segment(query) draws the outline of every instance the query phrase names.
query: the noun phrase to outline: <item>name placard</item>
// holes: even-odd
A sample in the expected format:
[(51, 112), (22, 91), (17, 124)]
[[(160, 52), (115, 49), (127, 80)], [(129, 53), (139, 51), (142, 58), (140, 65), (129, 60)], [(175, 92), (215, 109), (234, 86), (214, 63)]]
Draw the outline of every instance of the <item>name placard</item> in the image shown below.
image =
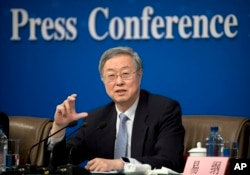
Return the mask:
[(183, 175), (225, 175), (229, 158), (227, 157), (188, 157), (184, 170)]

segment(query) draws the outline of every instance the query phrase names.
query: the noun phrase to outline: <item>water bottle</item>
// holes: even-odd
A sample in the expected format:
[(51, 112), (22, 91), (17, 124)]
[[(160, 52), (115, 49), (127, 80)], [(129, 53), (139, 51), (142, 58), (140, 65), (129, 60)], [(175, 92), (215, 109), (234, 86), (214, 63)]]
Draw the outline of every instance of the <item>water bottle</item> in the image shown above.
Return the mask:
[(231, 158), (233, 159), (237, 159), (238, 153), (238, 143), (236, 141), (232, 143), (232, 149)]
[(2, 125), (0, 125), (0, 175), (1, 173), (6, 171), (6, 159), (8, 144), (7, 137), (4, 133), (2, 129)]
[(207, 156), (223, 156), (224, 143), (223, 139), (219, 133), (218, 130), (218, 126), (211, 126), (210, 129), (210, 133), (208, 137), (206, 138), (206, 142)]

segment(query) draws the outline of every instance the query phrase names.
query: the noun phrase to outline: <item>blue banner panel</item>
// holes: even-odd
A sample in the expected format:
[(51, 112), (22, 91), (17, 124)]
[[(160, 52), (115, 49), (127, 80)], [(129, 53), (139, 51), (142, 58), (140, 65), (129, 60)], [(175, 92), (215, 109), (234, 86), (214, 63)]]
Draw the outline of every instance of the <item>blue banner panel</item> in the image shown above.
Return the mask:
[(231, 0), (223, 0), (219, 1), (213, 0), (190, 1), (182, 0), (171, 1), (161, 0), (73, 0), (2, 0), (0, 4), (0, 77), (1, 82), (0, 91), (0, 110), (10, 115), (29, 115), (49, 117), (53, 118), (56, 105), (62, 102), (69, 94), (78, 93), (76, 105), (78, 112), (91, 110), (105, 104), (110, 100), (106, 93), (98, 72), (98, 65), (101, 54), (108, 48), (118, 46), (128, 46), (137, 51), (143, 61), (144, 69), (142, 84), (142, 88), (157, 94), (165, 95), (179, 101), (182, 107), (183, 114), (198, 114), (243, 116), (250, 117), (250, 0), (237, 1)]

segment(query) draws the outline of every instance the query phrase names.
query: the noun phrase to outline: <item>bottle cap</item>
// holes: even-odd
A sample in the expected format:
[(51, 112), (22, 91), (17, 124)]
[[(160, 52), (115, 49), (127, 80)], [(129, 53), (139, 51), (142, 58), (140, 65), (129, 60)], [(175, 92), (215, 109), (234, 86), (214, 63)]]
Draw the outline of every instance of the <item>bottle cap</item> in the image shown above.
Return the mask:
[(218, 132), (218, 126), (211, 126), (210, 129), (210, 131), (214, 132)]

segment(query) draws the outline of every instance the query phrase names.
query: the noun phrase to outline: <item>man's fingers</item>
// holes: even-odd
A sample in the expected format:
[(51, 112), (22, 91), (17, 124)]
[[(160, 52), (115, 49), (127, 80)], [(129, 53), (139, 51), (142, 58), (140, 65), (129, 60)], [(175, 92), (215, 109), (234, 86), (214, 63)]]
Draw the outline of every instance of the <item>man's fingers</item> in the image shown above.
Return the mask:
[(66, 98), (63, 102), (62, 104), (58, 105), (57, 104), (56, 113), (55, 119), (57, 119), (57, 121), (62, 123), (69, 122), (74, 120), (78, 120), (78, 119), (87, 117), (88, 115), (88, 113), (86, 112), (76, 113), (75, 105), (75, 101), (77, 96), (77, 94), (72, 94)]
[(78, 95), (74, 93), (74, 94), (69, 95), (73, 97), (76, 98), (77, 96)]
[(63, 105), (61, 104), (62, 105), (57, 105), (57, 110), (55, 111), (63, 116), (64, 114), (65, 116), (65, 109)]
[(81, 118), (84, 118), (88, 116), (88, 113), (86, 112), (80, 112), (82, 113), (77, 113), (76, 118), (77, 120)]
[(68, 99), (66, 100), (64, 100), (63, 104), (62, 104), (64, 108), (66, 113), (70, 113), (71, 112), (70, 105)]
[(92, 159), (92, 160), (88, 162), (85, 168), (91, 171), (102, 171), (102, 168), (100, 159), (96, 158), (97, 159)]
[(75, 104), (76, 96), (78, 95), (75, 94), (71, 94), (73, 95), (68, 96), (66, 101), (67, 101), (66, 105), (67, 109), (67, 113), (68, 111), (70, 113), (75, 111)]
[(94, 167), (95, 160), (90, 160), (89, 162), (88, 160), (87, 166), (86, 164), (85, 168), (91, 171), (94, 171), (92, 170), (96, 167)]
[(113, 165), (113, 159), (112, 161), (107, 159), (97, 158), (93, 158), (95, 159), (90, 160), (85, 167), (87, 169), (91, 171), (98, 171), (102, 172), (114, 170), (115, 169)]
[(62, 104), (64, 107), (66, 111), (65, 112), (69, 114), (76, 112), (75, 111), (75, 104), (76, 96), (78, 95), (75, 94), (73, 94), (69, 96), (68, 95), (67, 100), (66, 98)]

